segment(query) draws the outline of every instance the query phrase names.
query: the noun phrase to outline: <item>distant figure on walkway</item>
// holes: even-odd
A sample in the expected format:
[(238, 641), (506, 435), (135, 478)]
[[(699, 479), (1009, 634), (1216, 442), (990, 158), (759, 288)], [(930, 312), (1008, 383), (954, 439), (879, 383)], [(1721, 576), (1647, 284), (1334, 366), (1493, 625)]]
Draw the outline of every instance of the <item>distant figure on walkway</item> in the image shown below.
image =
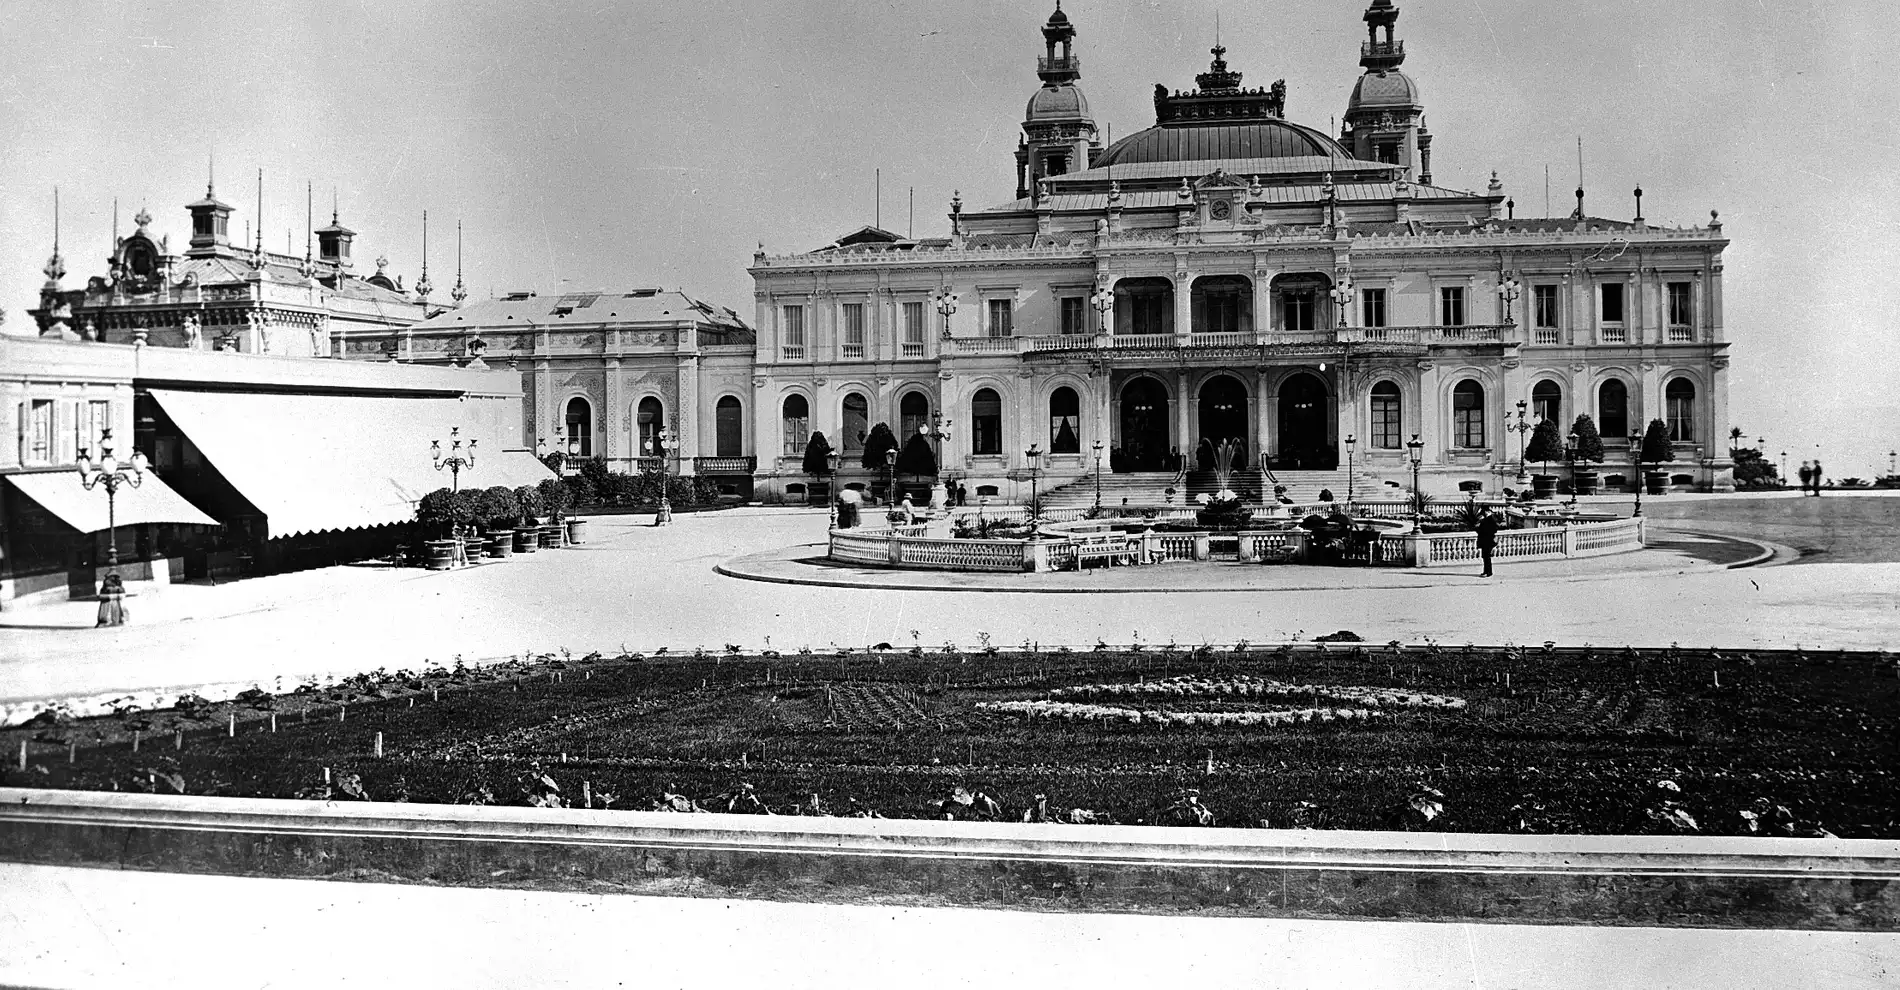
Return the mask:
[(123, 603), (125, 588), (122, 578), (116, 571), (107, 575), (101, 584), (99, 592), (99, 605), (96, 627), (124, 625), (127, 615)]
[(1803, 461), (1798, 471), (1801, 487), (1801, 491), (1804, 497), (1809, 495), (1815, 481), (1815, 474), (1812, 462), (1808, 461)]
[(1820, 497), (1824, 480), (1824, 470), (1821, 462), (1818, 459), (1814, 461), (1813, 472), (1813, 489), (1812, 493), (1814, 497)]
[(958, 482), (955, 491), (955, 502), (957, 506), (962, 507), (966, 505), (967, 497), (967, 488), (962, 482)]
[(898, 509), (904, 519), (906, 525), (914, 524), (916, 517), (916, 508), (909, 494), (905, 494)]
[(1476, 524), (1477, 544), (1483, 563), (1482, 577), (1493, 577), (1493, 558), (1497, 533), (1500, 527), (1500, 518), (1494, 510), (1486, 509)]

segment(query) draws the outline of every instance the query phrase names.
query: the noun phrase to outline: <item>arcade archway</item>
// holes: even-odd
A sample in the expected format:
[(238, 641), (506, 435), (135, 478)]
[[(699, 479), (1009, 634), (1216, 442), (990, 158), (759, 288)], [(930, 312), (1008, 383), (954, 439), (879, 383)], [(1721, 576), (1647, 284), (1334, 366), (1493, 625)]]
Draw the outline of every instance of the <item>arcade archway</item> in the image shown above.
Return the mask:
[(1196, 450), (1197, 462), (1201, 457), (1202, 447), (1216, 448), (1225, 441), (1233, 441), (1243, 453), (1249, 450), (1248, 393), (1247, 387), (1233, 376), (1223, 374), (1212, 377), (1201, 386), (1199, 404), (1199, 433)]
[(1154, 378), (1143, 376), (1128, 382), (1121, 391), (1119, 462), (1113, 469), (1117, 471), (1165, 471), (1170, 448), (1169, 437), (1169, 397), (1165, 387)]
[(1290, 470), (1331, 470), (1337, 467), (1338, 455), (1328, 438), (1328, 394), (1325, 384), (1312, 374), (1302, 372), (1291, 376), (1282, 383), (1279, 390), (1279, 406), (1278, 452), (1273, 466)]

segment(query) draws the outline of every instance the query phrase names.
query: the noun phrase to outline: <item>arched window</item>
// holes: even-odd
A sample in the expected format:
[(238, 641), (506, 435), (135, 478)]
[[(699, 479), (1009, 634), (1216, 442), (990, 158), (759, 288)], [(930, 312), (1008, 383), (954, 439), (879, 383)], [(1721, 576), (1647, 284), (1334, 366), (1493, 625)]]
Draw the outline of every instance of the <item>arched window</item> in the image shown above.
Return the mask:
[(1050, 428), (1049, 449), (1051, 453), (1081, 453), (1081, 440), (1079, 430), (1079, 396), (1073, 388), (1060, 387), (1051, 394), (1049, 402)]
[(742, 456), (743, 446), (743, 411), (741, 401), (738, 397), (729, 395), (719, 399), (716, 406), (716, 456), (735, 457)]
[(591, 406), (585, 398), (575, 397), (568, 402), (565, 412), (566, 451), (570, 456), (585, 457), (592, 457), (592, 425)]
[(801, 395), (793, 394), (785, 398), (782, 408), (782, 426), (783, 452), (786, 457), (801, 457), (809, 437), (809, 407), (806, 399)]
[(1482, 386), (1474, 380), (1467, 379), (1458, 383), (1453, 390), (1453, 446), (1461, 448), (1482, 448), (1486, 446), (1486, 435), (1484, 417), (1484, 392)]
[(1001, 404), (999, 395), (993, 389), (983, 388), (973, 394), (971, 408), (973, 453), (995, 455), (1002, 453)]
[(1383, 450), (1398, 450), (1402, 444), (1401, 394), (1397, 384), (1388, 380), (1375, 384), (1371, 392), (1371, 448)]
[(1537, 420), (1548, 419), (1562, 428), (1566, 426), (1562, 418), (1562, 389), (1555, 381), (1543, 380), (1535, 384), (1532, 391), (1532, 413)]
[(930, 407), (928, 398), (922, 393), (914, 391), (905, 394), (900, 401), (900, 426), (898, 438), (900, 444), (907, 443), (910, 437), (929, 424)]
[(1695, 388), (1692, 382), (1685, 378), (1678, 377), (1670, 380), (1665, 389), (1668, 434), (1672, 441), (1693, 442), (1696, 438), (1694, 418)]
[(844, 396), (842, 407), (842, 417), (840, 431), (840, 439), (841, 449), (847, 453), (861, 453), (869, 430), (869, 407), (867, 398), (863, 394), (854, 392)]
[(1602, 436), (1608, 438), (1626, 437), (1629, 433), (1627, 386), (1619, 379), (1611, 379), (1604, 382), (1599, 389), (1598, 409), (1599, 429)]
[(667, 453), (660, 434), (666, 429), (662, 402), (656, 397), (648, 396), (639, 401), (636, 411), (636, 417), (639, 441), (638, 456), (661, 457)]

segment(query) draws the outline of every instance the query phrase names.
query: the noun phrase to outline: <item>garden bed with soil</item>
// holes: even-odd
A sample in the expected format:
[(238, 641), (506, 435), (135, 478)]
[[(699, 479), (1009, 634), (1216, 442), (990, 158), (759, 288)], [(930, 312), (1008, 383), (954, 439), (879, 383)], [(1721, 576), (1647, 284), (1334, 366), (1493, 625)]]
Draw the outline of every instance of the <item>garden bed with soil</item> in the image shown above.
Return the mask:
[(1348, 642), (1283, 646), (1109, 646), (1061, 650), (934, 647), (789, 654), (697, 651), (686, 655), (545, 655), (480, 666), (372, 674), (213, 704), (187, 695), (172, 707), (75, 720), (52, 711), (0, 735), (6, 758), (0, 785), (290, 798), (1123, 823), (1549, 833), (1900, 836), (1900, 788), (1892, 778), (1900, 744), (1900, 685), (1891, 655), (1613, 648), (1384, 646)]

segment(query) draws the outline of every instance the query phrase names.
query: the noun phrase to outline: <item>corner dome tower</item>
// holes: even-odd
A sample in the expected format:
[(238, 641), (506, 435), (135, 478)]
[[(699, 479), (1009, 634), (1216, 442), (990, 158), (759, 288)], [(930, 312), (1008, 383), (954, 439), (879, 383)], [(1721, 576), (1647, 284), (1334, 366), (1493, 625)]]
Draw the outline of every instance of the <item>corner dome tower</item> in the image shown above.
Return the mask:
[(1432, 181), (1430, 160), (1431, 137), (1424, 123), (1424, 105), (1418, 84), (1400, 70), (1406, 55), (1403, 41), (1394, 38), (1399, 9), (1391, 0), (1373, 0), (1363, 16), (1370, 35), (1362, 47), (1361, 66), (1366, 70), (1354, 88), (1344, 118), (1341, 140), (1358, 157), (1402, 166), (1428, 185)]
[(1090, 168), (1101, 149), (1087, 99), (1076, 84), (1080, 76), (1080, 59), (1073, 54), (1075, 30), (1058, 2), (1056, 9), (1042, 29), (1046, 51), (1038, 60), (1038, 74), (1043, 84), (1026, 104), (1022, 138), (1015, 153), (1018, 177), (1017, 198), (1029, 197), (1041, 178)]

